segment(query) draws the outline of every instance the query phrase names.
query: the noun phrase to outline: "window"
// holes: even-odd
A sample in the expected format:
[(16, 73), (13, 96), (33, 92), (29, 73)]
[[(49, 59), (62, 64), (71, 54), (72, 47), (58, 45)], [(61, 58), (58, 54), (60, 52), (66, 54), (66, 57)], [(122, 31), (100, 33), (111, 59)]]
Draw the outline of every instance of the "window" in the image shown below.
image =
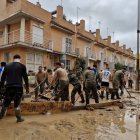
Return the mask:
[(35, 44), (43, 44), (43, 29), (36, 26), (33, 26), (32, 31), (32, 43)]
[(35, 69), (35, 57), (34, 53), (27, 53), (26, 62), (27, 70), (30, 71), (28, 70), (34, 71)]
[(6, 53), (4, 53), (4, 61), (7, 63), (11, 62), (10, 61), (10, 53), (8, 52)]
[(70, 60), (66, 60), (66, 69), (70, 69)]
[(38, 71), (38, 67), (41, 66), (42, 66), (43, 60), (42, 54), (35, 54), (35, 71)]
[(75, 50), (76, 55), (80, 55), (80, 50), (81, 49), (77, 48)]
[(71, 53), (72, 51), (72, 39), (70, 38), (65, 38), (65, 45), (66, 51), (67, 53)]
[(87, 45), (84, 49), (84, 57), (90, 57), (90, 53), (91, 51), (90, 47), (87, 47)]
[(27, 69), (28, 71), (31, 70), (36, 72), (37, 70), (38, 72), (38, 67), (41, 66), (42, 66), (43, 62), (43, 58), (42, 54), (31, 53), (27, 53), (26, 62)]

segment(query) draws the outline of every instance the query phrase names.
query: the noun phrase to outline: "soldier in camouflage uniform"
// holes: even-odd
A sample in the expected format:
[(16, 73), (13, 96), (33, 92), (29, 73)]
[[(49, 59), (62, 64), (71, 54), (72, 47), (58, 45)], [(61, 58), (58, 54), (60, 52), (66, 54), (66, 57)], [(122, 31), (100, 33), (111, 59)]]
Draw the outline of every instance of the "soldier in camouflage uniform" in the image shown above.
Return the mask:
[(86, 105), (90, 104), (89, 103), (90, 96), (90, 92), (92, 92), (92, 94), (94, 97), (96, 103), (99, 103), (99, 98), (98, 97), (96, 84), (96, 80), (95, 76), (93, 72), (90, 68), (91, 67), (88, 67), (84, 74), (84, 78), (83, 89), (85, 90), (86, 98)]
[(113, 77), (113, 84), (112, 82), (113, 86), (113, 91), (111, 95), (111, 99), (114, 99), (115, 94), (117, 98), (117, 99), (121, 99), (119, 96), (118, 92), (119, 88), (121, 85), (125, 86), (124, 83), (124, 72), (126, 71), (125, 67), (124, 69), (116, 71)]
[(75, 102), (75, 96), (77, 92), (78, 92), (78, 93), (81, 98), (81, 99), (80, 103), (84, 103), (85, 102), (84, 98), (81, 88), (80, 80), (79, 82), (77, 75), (76, 77), (76, 73), (75, 75), (71, 70), (68, 75), (69, 81), (69, 83), (73, 85), (73, 89), (71, 93), (71, 101), (73, 105)]
[(82, 68), (81, 67), (78, 69), (76, 69), (76, 75), (81, 83), (83, 81), (83, 77)]

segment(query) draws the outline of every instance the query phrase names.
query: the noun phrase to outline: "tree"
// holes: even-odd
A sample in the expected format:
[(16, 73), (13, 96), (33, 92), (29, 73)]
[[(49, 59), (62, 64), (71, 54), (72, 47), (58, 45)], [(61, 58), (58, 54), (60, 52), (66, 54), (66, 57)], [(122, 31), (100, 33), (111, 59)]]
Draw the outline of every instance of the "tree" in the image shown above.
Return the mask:
[(115, 64), (115, 68), (116, 70), (120, 70), (124, 68), (126, 66), (122, 64), (118, 62), (118, 63)]
[(83, 72), (86, 66), (86, 62), (84, 58), (82, 57), (80, 57), (76, 59), (75, 65), (75, 69), (80, 69), (81, 66), (82, 70)]

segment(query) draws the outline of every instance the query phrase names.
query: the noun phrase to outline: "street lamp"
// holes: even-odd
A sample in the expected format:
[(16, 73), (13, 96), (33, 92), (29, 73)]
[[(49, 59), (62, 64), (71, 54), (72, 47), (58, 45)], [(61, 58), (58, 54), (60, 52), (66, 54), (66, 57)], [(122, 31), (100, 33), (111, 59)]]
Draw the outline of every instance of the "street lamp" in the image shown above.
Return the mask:
[(139, 23), (140, 25), (140, 18), (139, 20), (140, 12), (140, 0), (138, 0), (138, 12), (137, 25), (137, 57), (136, 70), (136, 90), (139, 90), (139, 38), (140, 28)]

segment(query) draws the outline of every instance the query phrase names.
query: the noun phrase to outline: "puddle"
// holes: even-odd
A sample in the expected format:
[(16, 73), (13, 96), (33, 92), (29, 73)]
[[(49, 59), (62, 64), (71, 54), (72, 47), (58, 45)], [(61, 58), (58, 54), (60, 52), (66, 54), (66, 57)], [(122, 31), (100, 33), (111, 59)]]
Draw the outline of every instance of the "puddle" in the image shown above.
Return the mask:
[[(98, 121), (97, 126), (96, 124), (95, 140), (140, 140), (140, 120), (138, 116), (139, 116), (140, 112), (139, 105), (137, 101), (132, 100), (130, 101), (126, 101), (125, 107), (126, 108), (122, 110), (118, 110), (118, 109), (113, 112), (103, 112), (104, 118), (103, 120), (99, 120)], [(99, 123), (100, 121), (102, 122), (100, 123)], [(101, 114), (101, 111), (100, 112)]]

